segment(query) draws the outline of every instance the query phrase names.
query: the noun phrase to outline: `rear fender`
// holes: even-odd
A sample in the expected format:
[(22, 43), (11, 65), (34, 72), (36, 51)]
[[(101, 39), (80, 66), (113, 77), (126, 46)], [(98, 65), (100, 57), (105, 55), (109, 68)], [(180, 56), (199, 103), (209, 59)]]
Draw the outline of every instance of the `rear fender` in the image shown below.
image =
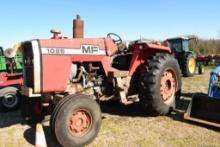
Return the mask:
[(159, 45), (144, 43), (140, 44), (137, 44), (133, 46), (134, 48), (132, 59), (129, 70), (129, 76), (132, 76), (134, 74), (139, 74), (141, 72), (142, 66), (145, 62), (145, 61), (149, 59), (157, 53), (164, 53), (171, 54), (171, 49), (167, 47)]

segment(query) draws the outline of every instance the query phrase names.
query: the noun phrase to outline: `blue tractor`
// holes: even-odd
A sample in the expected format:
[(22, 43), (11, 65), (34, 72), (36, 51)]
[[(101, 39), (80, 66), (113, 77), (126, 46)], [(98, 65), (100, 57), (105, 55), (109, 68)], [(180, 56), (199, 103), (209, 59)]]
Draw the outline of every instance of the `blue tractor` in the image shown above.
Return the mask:
[(210, 79), (209, 83), (208, 94), (200, 94), (202, 93), (196, 94), (194, 95), (192, 100), (184, 116), (185, 119), (201, 123), (217, 127), (220, 127), (220, 66), (217, 66), (210, 74)]

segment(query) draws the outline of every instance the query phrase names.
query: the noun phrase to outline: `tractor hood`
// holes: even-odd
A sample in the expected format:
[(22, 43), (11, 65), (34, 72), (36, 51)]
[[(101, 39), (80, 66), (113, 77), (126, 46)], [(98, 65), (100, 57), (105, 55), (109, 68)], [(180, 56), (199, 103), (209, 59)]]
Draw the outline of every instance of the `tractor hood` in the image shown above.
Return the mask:
[[(86, 38), (88, 39), (82, 38), (76, 38), (72, 39), (47, 39), (35, 40), (27, 41), (22, 43), (22, 50), (24, 67), (23, 71), (24, 75), (24, 86), (32, 89), (33, 93), (36, 94), (51, 92), (51, 91), (64, 92), (69, 79), (68, 78), (70, 73), (70, 69), (72, 62), (79, 62), (88, 61), (86, 62), (94, 61), (92, 62), (98, 61), (104, 63), (105, 65), (107, 60), (108, 62), (111, 55), (118, 51), (117, 47), (111, 38), (98, 38), (92, 39)], [(105, 71), (107, 72), (111, 66), (107, 63)]]
[(105, 54), (110, 55), (116, 52), (117, 51), (117, 47), (114, 43), (111, 38), (97, 38), (93, 39), (87, 38), (76, 38), (72, 39), (45, 39), (39, 40), (39, 43), (41, 48), (42, 54), (55, 54), (62, 55), (60, 54), (67, 55), (73, 55), (71, 54), (78, 55), (107, 55)]

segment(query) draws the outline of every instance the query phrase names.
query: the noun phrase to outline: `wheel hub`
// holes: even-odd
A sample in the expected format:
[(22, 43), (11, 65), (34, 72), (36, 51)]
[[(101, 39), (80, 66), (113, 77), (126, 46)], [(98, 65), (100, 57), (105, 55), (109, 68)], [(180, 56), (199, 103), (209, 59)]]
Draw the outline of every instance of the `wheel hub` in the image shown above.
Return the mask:
[(174, 95), (176, 87), (176, 82), (174, 73), (170, 70), (168, 70), (164, 72), (161, 78), (160, 88), (161, 96), (163, 100), (163, 101), (167, 101)]
[(8, 94), (9, 95), (5, 95), (3, 98), (2, 102), (4, 106), (8, 108), (12, 108), (16, 106), (18, 102), (18, 99), (16, 95)]
[(85, 135), (89, 130), (91, 126), (92, 122), (91, 116), (87, 111), (83, 110), (79, 110), (75, 112), (71, 115), (70, 119), (69, 124), (70, 131), (73, 136), (75, 136), (79, 137)]
[(194, 73), (196, 65), (196, 62), (194, 58), (190, 58), (189, 61), (188, 65), (190, 73)]

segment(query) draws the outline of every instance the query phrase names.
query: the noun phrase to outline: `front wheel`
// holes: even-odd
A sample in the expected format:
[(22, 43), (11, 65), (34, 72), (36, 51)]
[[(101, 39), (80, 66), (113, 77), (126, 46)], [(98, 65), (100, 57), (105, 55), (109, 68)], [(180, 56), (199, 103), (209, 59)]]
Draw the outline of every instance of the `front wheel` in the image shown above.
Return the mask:
[(101, 124), (101, 111), (99, 105), (87, 95), (72, 95), (70, 100), (69, 95), (67, 101), (62, 103), (57, 110), (56, 115), (52, 120), (51, 124), (54, 124), (54, 128), (55, 135), (59, 143), (63, 146), (83, 146), (91, 142), (97, 135), (99, 131)]
[(20, 96), (18, 92), (18, 89), (15, 87), (6, 87), (0, 90), (0, 111), (3, 112), (12, 111), (18, 109), (20, 101)]
[(143, 70), (141, 74), (140, 83), (140, 93), (139, 91), (140, 102), (143, 109), (152, 115), (164, 115), (168, 114), (171, 110), (175, 108), (180, 96), (181, 86), (181, 72), (179, 68), (178, 62), (173, 57), (168, 54), (164, 54), (160, 53), (152, 57), (152, 59), (145, 63)]
[(184, 56), (182, 63), (181, 64), (183, 65), (180, 65), (182, 70), (183, 76), (186, 77), (190, 77), (194, 76), (196, 69), (196, 60), (192, 53), (189, 53), (185, 55)]

